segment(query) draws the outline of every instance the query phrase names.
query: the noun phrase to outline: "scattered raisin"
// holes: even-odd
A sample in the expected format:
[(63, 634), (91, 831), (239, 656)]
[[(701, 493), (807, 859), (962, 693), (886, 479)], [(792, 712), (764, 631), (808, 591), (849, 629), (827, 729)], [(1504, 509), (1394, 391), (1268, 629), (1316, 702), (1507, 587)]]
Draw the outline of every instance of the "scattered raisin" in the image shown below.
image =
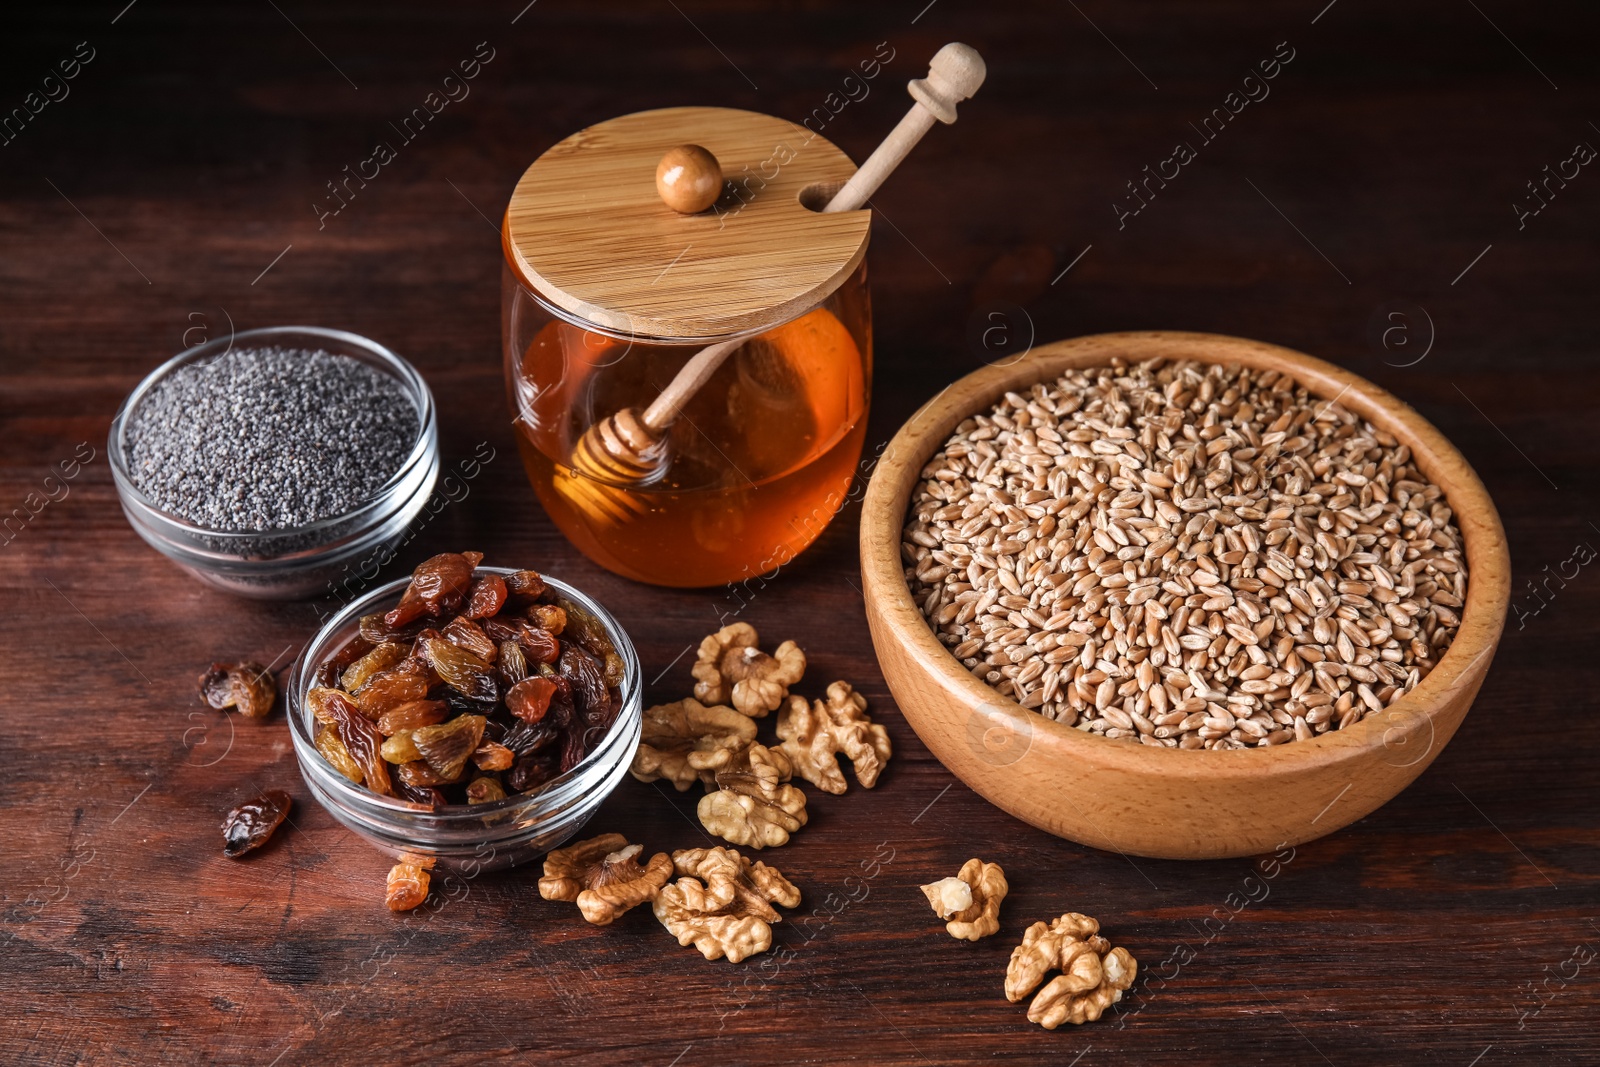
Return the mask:
[(385, 901), (389, 909), (394, 912), (410, 911), (426, 901), (430, 879), (429, 871), (409, 863), (398, 863), (388, 873)]
[(291, 795), (281, 790), (269, 790), (253, 800), (248, 801), (231, 810), (222, 825), (224, 840), (224, 856), (236, 858), (263, 845), (286, 818), (292, 804)]
[(266, 667), (254, 662), (227, 664), (218, 662), (212, 664), (209, 670), (200, 677), (199, 685), (202, 698), (208, 706), (220, 710), (232, 707), (248, 718), (263, 718), (268, 714), (276, 700), (277, 690), (275, 681)]

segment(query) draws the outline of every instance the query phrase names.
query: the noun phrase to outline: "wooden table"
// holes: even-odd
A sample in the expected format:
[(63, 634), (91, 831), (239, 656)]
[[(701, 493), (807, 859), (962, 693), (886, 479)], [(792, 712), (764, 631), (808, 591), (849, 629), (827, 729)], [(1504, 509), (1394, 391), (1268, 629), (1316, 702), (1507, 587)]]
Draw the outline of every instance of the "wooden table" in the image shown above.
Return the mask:
[[(1595, 809), (1600, 571), (1568, 562), (1600, 545), (1594, 305), (1600, 175), (1569, 160), (1577, 143), (1598, 144), (1593, 5), (1286, 3), (813, 4), (779, 12), (728, 2), (447, 5), (184, 4), (116, 1), (76, 11), (40, 7), (6, 27), (4, 109), (19, 105), (62, 60), (93, 56), (1, 149), (0, 510), (25, 509), (0, 550), (1, 1060), (8, 1063), (592, 1063), (941, 1062), (1469, 1064), (1600, 1062), (1600, 819)], [(1014, 345), (1103, 330), (1153, 327), (1213, 330), (1283, 343), (1351, 366), (1413, 403), (1466, 452), (1498, 501), (1511, 538), (1519, 593), (1495, 667), (1459, 736), (1410, 790), (1369, 819), (1295, 851), (1261, 900), (1233, 913), (1226, 904), (1259, 862), (1158, 862), (1098, 852), (1030, 830), (956, 783), (907, 729), (876, 671), (858, 596), (854, 510), (753, 596), (646, 588), (601, 572), (568, 546), (534, 503), (501, 412), (498, 217), (514, 181), (539, 150), (589, 122), (666, 103), (724, 103), (797, 119), (834, 106), (824, 132), (859, 159), (906, 107), (902, 86), (947, 39), (971, 42), (990, 60), (990, 83), (881, 193), (872, 261), (879, 360), (869, 450), (940, 386)], [(770, 859), (802, 884), (812, 921), (778, 928), (779, 963), (707, 961), (673, 943), (644, 908), (603, 929), (537, 896), (533, 869), (483, 876), (444, 906), (396, 918), (379, 902), (387, 860), (334, 824), (301, 783), (283, 721), (236, 722), (199, 707), (194, 678), (215, 657), (286, 661), (315, 630), (318, 605), (244, 603), (191, 582), (139, 541), (119, 513), (103, 442), (118, 402), (160, 360), (227, 329), (305, 322), (350, 329), (392, 345), (419, 365), (438, 396), (447, 464), (488, 443), (498, 457), (413, 542), (391, 576), (436, 551), (469, 547), (566, 576), (608, 603), (635, 637), (657, 701), (688, 691), (688, 644), (730, 612), (807, 647), (813, 680), (852, 679), (893, 735), (897, 755), (876, 791), (812, 797), (813, 823)], [(1072, 908), (1094, 915), (1164, 983), (1095, 1025), (1046, 1033), (1001, 995), (1005, 963), (1025, 924)], [(1012, 882), (1001, 935), (973, 946), (942, 934), (917, 889), (975, 854), (1002, 863)], [(477, 78), (335, 216), (327, 189), (482, 43), (492, 54)], [(665, 849), (703, 844), (691, 798), (627, 780), (592, 823)], [(296, 795), (295, 826), (246, 863), (222, 859), (216, 824), (229, 805), (268, 785)], [(841, 106), (846, 75), (885, 42), (895, 55), (866, 97)], [(1257, 95), (1209, 139), (1195, 129), (1236, 90)], [(79, 448), (95, 457), (65, 486), (44, 479)], [(1277, 53), (1276, 78), (1244, 82)], [(1184, 141), (1195, 158), (1162, 167)]]

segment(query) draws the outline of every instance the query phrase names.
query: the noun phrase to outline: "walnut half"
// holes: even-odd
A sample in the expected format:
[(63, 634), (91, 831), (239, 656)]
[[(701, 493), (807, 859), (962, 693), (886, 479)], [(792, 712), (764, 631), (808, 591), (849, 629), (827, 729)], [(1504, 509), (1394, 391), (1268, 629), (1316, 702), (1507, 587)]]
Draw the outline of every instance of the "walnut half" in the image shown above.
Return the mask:
[(827, 688), (826, 699), (809, 704), (802, 698), (795, 696), (789, 698), (777, 721), (777, 732), (783, 743), (780, 747), (792, 760), (799, 775), (812, 784), (830, 793), (843, 794), (848, 787), (836, 757), (841, 753), (851, 760), (857, 780), (864, 788), (872, 788), (893, 752), (885, 727), (873, 723), (866, 713), (867, 701), (846, 682), (836, 681)]
[(1052, 1030), (1064, 1022), (1078, 1024), (1099, 1019), (1107, 1007), (1121, 1000), (1124, 991), (1132, 986), (1137, 974), (1137, 961), (1123, 948), (1112, 949), (1105, 938), (1098, 936), (1099, 922), (1079, 913), (1066, 913), (1049, 924), (1037, 922), (1026, 931), (1022, 944), (1014, 951), (1007, 972), (1005, 991), (1009, 1001), (1017, 1002), (1034, 990), (1049, 970), (1062, 971), (1036, 995), (1028, 1010), (1028, 1019)]
[(724, 957), (735, 964), (771, 946), (771, 923), (782, 919), (772, 904), (793, 907), (799, 904), (801, 892), (775, 869), (751, 860), (729, 848), (680, 850), (672, 855), (673, 869), (681, 876), (676, 883), (665, 885), (655, 899), (653, 910), (660, 923), (684, 945), (693, 944), (708, 961)]
[(539, 893), (546, 900), (575, 901), (584, 918), (594, 925), (606, 925), (635, 906), (651, 900), (672, 876), (672, 862), (666, 853), (656, 853), (642, 867), (637, 859), (644, 846), (628, 843), (623, 835), (611, 832), (549, 853), (544, 861), (544, 876), (539, 881)]
[(714, 772), (728, 765), (743, 748), (755, 740), (757, 732), (755, 722), (726, 706), (706, 706), (691, 697), (673, 703), (651, 707), (643, 713), (640, 741), (630, 769), (634, 777), (645, 782), (666, 779), (682, 792), (698, 781), (709, 781)]
[(965, 863), (956, 877), (944, 879), (921, 887), (939, 917), (948, 920), (946, 929), (954, 938), (975, 941), (999, 931), (998, 910), (1009, 888), (1002, 869), (999, 865), (974, 858)]
[(800, 681), (806, 666), (806, 656), (793, 641), (785, 641), (770, 655), (759, 650), (757, 631), (749, 623), (737, 622), (725, 627), (702, 641), (692, 673), (696, 681), (693, 695), (706, 704), (729, 704), (743, 714), (755, 718), (764, 717), (779, 706), (787, 696), (789, 687)]
[(752, 742), (726, 766), (716, 771), (714, 777), (715, 790), (707, 793), (697, 805), (698, 818), (706, 830), (734, 844), (758, 849), (785, 844), (808, 820), (804, 793), (795, 786), (787, 784), (793, 773), (791, 762), (783, 752)]

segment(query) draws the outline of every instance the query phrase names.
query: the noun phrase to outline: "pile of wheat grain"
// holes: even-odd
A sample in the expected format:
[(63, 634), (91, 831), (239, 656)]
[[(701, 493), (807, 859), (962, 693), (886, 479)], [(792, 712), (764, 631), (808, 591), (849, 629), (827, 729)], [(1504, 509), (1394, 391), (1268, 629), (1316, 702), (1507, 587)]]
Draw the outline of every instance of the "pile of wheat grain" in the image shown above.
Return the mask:
[(1183, 749), (1264, 746), (1313, 737), (1380, 711), (1418, 683), (1445, 652), (1458, 627), (1468, 579), (1461, 539), (1442, 492), (1415, 468), (1408, 448), (1331, 400), (1316, 398), (1286, 375), (1231, 365), (1156, 360), (1073, 371), (963, 422), (925, 468), (909, 509), (903, 545), (908, 587), (941, 640), (973, 674), (1007, 696), (1058, 721), (1106, 736)]

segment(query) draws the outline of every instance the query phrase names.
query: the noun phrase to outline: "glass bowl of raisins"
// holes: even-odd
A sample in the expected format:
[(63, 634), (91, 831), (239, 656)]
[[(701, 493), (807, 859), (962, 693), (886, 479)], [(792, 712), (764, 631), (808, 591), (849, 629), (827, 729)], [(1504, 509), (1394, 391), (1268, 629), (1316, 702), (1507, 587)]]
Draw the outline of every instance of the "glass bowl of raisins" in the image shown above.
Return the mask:
[(287, 689), (291, 733), (301, 771), (314, 796), (339, 822), (391, 856), (428, 857), (440, 866), (475, 874), (538, 858), (576, 833), (627, 773), (640, 734), (642, 691), (638, 658), (626, 633), (601, 605), (566, 583), (526, 570), (480, 566), (480, 553), (435, 555), (410, 577), (376, 588), (331, 617), (294, 664)]

